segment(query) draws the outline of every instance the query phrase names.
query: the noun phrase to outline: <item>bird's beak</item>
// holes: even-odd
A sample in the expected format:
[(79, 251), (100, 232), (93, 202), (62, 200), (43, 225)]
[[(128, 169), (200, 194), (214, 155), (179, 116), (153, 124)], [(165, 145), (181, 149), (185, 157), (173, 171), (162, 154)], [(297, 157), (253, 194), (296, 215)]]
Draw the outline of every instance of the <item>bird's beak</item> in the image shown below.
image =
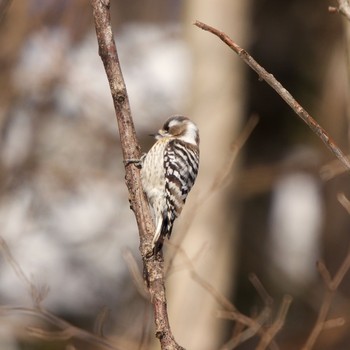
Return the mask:
[(162, 129), (157, 132), (158, 133), (150, 134), (150, 136), (151, 136), (158, 140), (159, 139), (163, 137), (164, 137), (165, 131), (164, 133), (164, 129), (163, 131)]

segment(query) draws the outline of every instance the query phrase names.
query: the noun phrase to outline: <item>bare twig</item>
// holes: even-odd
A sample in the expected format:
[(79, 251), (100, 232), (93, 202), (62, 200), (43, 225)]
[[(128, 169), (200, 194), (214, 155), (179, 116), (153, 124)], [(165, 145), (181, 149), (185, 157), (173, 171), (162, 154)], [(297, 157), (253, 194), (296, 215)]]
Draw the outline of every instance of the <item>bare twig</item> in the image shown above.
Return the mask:
[(266, 306), (272, 306), (273, 302), (273, 298), (269, 295), (265, 288), (259, 279), (256, 274), (252, 273), (249, 275), (249, 279), (252, 284), (256, 290), (259, 295)]
[(79, 328), (43, 309), (34, 309), (22, 307), (8, 307), (4, 306), (0, 308), (0, 315), (4, 316), (8, 315), (12, 316), (16, 314), (24, 315), (41, 319), (53, 326), (59, 328), (56, 330), (46, 330), (35, 327), (27, 327), (27, 331), (30, 335), (40, 339), (43, 339), (51, 341), (58, 340), (67, 340), (75, 338), (85, 341), (99, 348), (114, 350), (121, 350), (121, 347), (112, 343), (107, 340), (92, 333)]
[(105, 306), (104, 306), (99, 313), (95, 321), (94, 328), (94, 333), (101, 337), (105, 336), (104, 335), (103, 332), (104, 326), (109, 315), (109, 309)]
[(138, 350), (144, 350), (149, 348), (149, 338), (150, 318), (150, 309), (148, 304), (145, 304), (144, 307), (144, 318), (140, 340), (138, 348)]
[(103, 62), (109, 83), (115, 109), (119, 130), (120, 138), (126, 173), (125, 179), (129, 194), (130, 205), (135, 215), (139, 231), (140, 241), (140, 250), (143, 260), (145, 276), (147, 280), (147, 284), (153, 306), (156, 329), (156, 335), (159, 339), (161, 344), (161, 348), (169, 350), (176, 349), (183, 349), (176, 342), (171, 332), (167, 312), (167, 307), (163, 271), (163, 259), (161, 254), (149, 259), (145, 258), (151, 250), (151, 237), (154, 231), (154, 226), (149, 207), (142, 189), (139, 169), (134, 165), (127, 162), (128, 159), (140, 159), (140, 147), (138, 143), (132, 118), (126, 89), (118, 57), (115, 43), (113, 37), (110, 15), (110, 0), (91, 0), (100, 56)]
[(6, 15), (9, 8), (12, 2), (12, 0), (4, 0), (0, 1), (0, 23), (1, 23)]
[(341, 318), (337, 319), (337, 322), (331, 322), (331, 320), (327, 320), (331, 305), (336, 292), (340, 284), (343, 280), (345, 275), (350, 269), (350, 250), (344, 260), (340, 266), (334, 277), (332, 279), (328, 270), (324, 264), (319, 262), (317, 266), (325, 284), (326, 288), (321, 307), (319, 311), (317, 319), (313, 328), (305, 344), (302, 348), (302, 350), (311, 350), (316, 342), (321, 332), (326, 329), (330, 329), (330, 323), (333, 327), (337, 326), (341, 326), (344, 324), (344, 320)]
[(324, 330), (325, 324), (333, 297), (334, 291), (327, 290), (325, 293), (321, 307), (316, 321), (314, 327), (311, 332), (306, 342), (302, 348), (301, 350), (311, 350), (316, 342), (316, 341), (322, 331)]
[[(323, 262), (318, 262), (317, 266), (320, 274), (322, 277), (326, 288), (321, 307), (319, 311), (317, 319), (313, 328), (302, 350), (311, 350), (316, 342), (317, 339), (322, 331), (326, 329), (343, 326), (345, 322), (343, 318), (339, 318), (331, 320), (327, 319), (334, 296), (339, 286), (350, 269), (350, 250), (349, 250), (342, 263), (335, 274), (333, 278)], [(343, 193), (338, 194), (338, 200), (348, 212), (350, 215), (350, 203)]]
[[(322, 180), (324, 181), (328, 181), (339, 175), (343, 174), (346, 170), (339, 161), (338, 159), (335, 159), (322, 166), (320, 170), (320, 175)], [(348, 154), (347, 158), (350, 162), (350, 158)]]
[(228, 320), (234, 320), (240, 327), (239, 331), (227, 342), (219, 350), (229, 350), (234, 349), (241, 344), (257, 335), (262, 337), (264, 332), (263, 326), (266, 321), (270, 315), (270, 310), (264, 308), (259, 315), (255, 318), (250, 317), (243, 314), (237, 311), (231, 312), (223, 311), (219, 311), (216, 316)]
[(232, 168), (235, 161), (238, 155), (250, 136), (257, 125), (259, 121), (259, 115), (253, 114), (248, 120), (242, 131), (234, 141), (232, 142), (230, 152), (225, 163), (225, 167), (218, 172), (210, 188), (205, 191), (202, 195), (197, 201), (197, 205), (199, 203), (203, 203), (203, 201), (207, 200), (209, 194), (215, 194), (216, 190), (224, 188), (229, 182), (232, 177)]
[(233, 319), (237, 321), (238, 325), (251, 325), (245, 329), (239, 329), (235, 332), (233, 337), (220, 349), (223, 350), (227, 350), (236, 348), (240, 344), (258, 334), (260, 337), (260, 341), (257, 349), (264, 350), (267, 346), (272, 350), (277, 350), (278, 347), (274, 340), (275, 335), (277, 334), (282, 327), (288, 311), (289, 306), (292, 300), (290, 296), (284, 296), (279, 312), (273, 324), (269, 327), (264, 326), (270, 318), (272, 311), (273, 300), (264, 287), (261, 282), (255, 274), (252, 274), (248, 277), (262, 299), (265, 305), (264, 307), (257, 317), (254, 318), (245, 316), (237, 312), (220, 312), (219, 316), (229, 319)]
[(348, 213), (350, 216), (350, 202), (348, 198), (346, 197), (344, 193), (339, 193), (337, 196), (338, 201), (339, 201), (344, 208)]
[(146, 286), (145, 285), (143, 278), (136, 261), (131, 252), (129, 249), (125, 249), (122, 251), (122, 255), (126, 263), (133, 280), (136, 287), (140, 295), (147, 300), (149, 300), (149, 294)]
[(327, 287), (328, 288), (330, 288), (332, 281), (331, 275), (330, 274), (323, 261), (318, 261), (316, 266), (322, 278), (324, 283)]
[(331, 319), (330, 319), (324, 322), (324, 326), (323, 329), (326, 330), (340, 327), (344, 325), (345, 323), (345, 319), (342, 317), (337, 317), (339, 318)]
[(202, 29), (210, 32), (218, 37), (226, 44), (247, 64), (258, 74), (259, 78), (266, 81), (282, 98), (293, 110), (326, 145), (329, 149), (340, 161), (345, 168), (349, 171), (350, 169), (350, 161), (345, 156), (338, 146), (334, 142), (328, 134), (308, 113), (279, 82), (275, 79), (273, 75), (269, 73), (243, 49), (234, 42), (228, 35), (221, 31), (206, 24), (199, 21), (197, 21), (193, 24)]
[(48, 293), (48, 286), (37, 287), (29, 278), (15, 259), (12, 254), (5, 240), (0, 236), (0, 251), (2, 251), (2, 255), (11, 266), (13, 270), (19, 279), (25, 284), (35, 306), (35, 307), (40, 308), (40, 303), (44, 300)]
[[(233, 349), (245, 341), (257, 335), (259, 335), (261, 339), (269, 339), (270, 343), (268, 345), (274, 350), (278, 348), (274, 340), (268, 335), (264, 335), (266, 331), (264, 330), (263, 326), (269, 318), (271, 313), (271, 303), (269, 298), (263, 298), (268, 302), (257, 317), (253, 318), (245, 315), (238, 311), (234, 305), (212, 285), (200, 276), (193, 265), (192, 261), (183, 249), (179, 246), (177, 246), (178, 252), (183, 259), (188, 268), (188, 269), (193, 280), (211, 295), (214, 299), (223, 309), (217, 312), (217, 317), (233, 320), (239, 324), (243, 325), (245, 328), (238, 333), (225, 344), (221, 348), (221, 350), (226, 350)], [(287, 309), (282, 308), (282, 310), (276, 320), (280, 321), (271, 332), (275, 332), (277, 333), (282, 326), (286, 315)], [(259, 288), (263, 288), (261, 284)]]
[(260, 342), (257, 347), (256, 350), (265, 350), (267, 347), (275, 337), (278, 332), (280, 331), (284, 324), (286, 316), (288, 312), (290, 305), (292, 301), (292, 297), (288, 295), (286, 295), (283, 299), (277, 316), (274, 322), (273, 323), (263, 335), (261, 338)]

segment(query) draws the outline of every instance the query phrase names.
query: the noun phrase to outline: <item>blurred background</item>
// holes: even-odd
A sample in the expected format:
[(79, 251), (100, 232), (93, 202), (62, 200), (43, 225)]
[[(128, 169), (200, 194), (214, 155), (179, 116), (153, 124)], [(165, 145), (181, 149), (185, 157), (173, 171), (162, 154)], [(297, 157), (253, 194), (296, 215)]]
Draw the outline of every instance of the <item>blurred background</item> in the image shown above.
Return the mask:
[[(225, 297), (242, 313), (253, 318), (268, 310), (262, 321), (266, 327), (273, 323), (284, 295), (293, 297), (283, 328), (274, 339), (271, 349), (302, 349), (311, 332), (322, 304), (326, 287), (316, 268), (316, 261), (323, 261), (333, 277), (349, 250), (350, 217), (337, 199), (338, 193), (350, 194), (349, 179), (324, 145), (290, 109), (281, 98), (216, 37), (192, 25), (197, 19), (225, 31), (281, 82), (330, 134), (347, 155), (349, 147), (348, 75), (348, 23), (341, 15), (328, 13), (328, 6), (336, 6), (336, 1), (222, 0), (143, 0), (127, 1), (113, 0), (111, 6), (115, 37), (136, 129), (144, 152), (154, 143), (148, 135), (158, 129), (171, 114), (186, 114), (198, 124), (201, 135), (201, 163), (199, 176), (182, 215), (176, 223), (172, 239), (164, 248), (167, 268), (167, 287), (170, 323), (176, 339), (185, 349), (255, 349), (259, 343), (259, 334), (234, 347), (231, 340), (242, 330), (234, 321), (219, 316)], [(0, 0), (0, 235), (2, 239), (0, 259), (0, 348), (8, 350), (35, 349), (103, 349), (86, 336), (58, 337), (32, 330), (62, 331), (61, 322), (33, 311), (33, 287), (42, 294), (41, 307), (82, 330), (90, 332), (102, 327), (111, 349), (160, 349), (155, 339), (151, 306), (139, 290), (138, 279), (142, 276), (136, 224), (128, 203), (117, 126), (108, 84), (98, 52), (91, 7), (87, 0)], [(315, 344), (317, 349), (349, 349), (350, 282), (347, 274), (333, 300), (329, 318), (345, 317), (345, 325), (323, 331)]]

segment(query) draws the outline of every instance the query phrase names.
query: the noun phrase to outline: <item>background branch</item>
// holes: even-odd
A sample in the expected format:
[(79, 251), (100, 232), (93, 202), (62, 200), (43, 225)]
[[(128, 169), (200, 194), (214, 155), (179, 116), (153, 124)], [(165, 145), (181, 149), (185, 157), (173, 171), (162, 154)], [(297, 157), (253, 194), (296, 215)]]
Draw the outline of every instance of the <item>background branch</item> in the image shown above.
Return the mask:
[(56, 340), (65, 341), (73, 339), (73, 338), (82, 340), (94, 346), (99, 349), (122, 350), (122, 345), (118, 346), (119, 341), (115, 339), (113, 342), (106, 339), (97, 334), (92, 333), (75, 326), (59, 317), (42, 308), (29, 308), (17, 306), (0, 306), (0, 314), (3, 318), (4, 316), (13, 317), (13, 315), (20, 316), (18, 315), (32, 317), (40, 321), (41, 320), (45, 321), (51, 327), (50, 330), (46, 330), (41, 327), (26, 327), (26, 332), (33, 337), (52, 342)]
[[(129, 197), (130, 205), (135, 215), (139, 231), (140, 241), (140, 251), (142, 256), (147, 284), (153, 306), (156, 328), (156, 335), (159, 339), (161, 344), (161, 348), (169, 350), (176, 349), (183, 349), (175, 341), (170, 329), (167, 312), (167, 308), (163, 272), (163, 259), (161, 254), (150, 259), (146, 259), (146, 255), (151, 250), (150, 239), (154, 231), (154, 227), (150, 211), (142, 189), (140, 178), (140, 172), (136, 165), (125, 163), (126, 183), (129, 193)], [(132, 118), (126, 89), (117, 53), (116, 45), (114, 41), (109, 9), (110, 5), (110, 0), (91, 0), (100, 56), (103, 62), (109, 83), (117, 119), (124, 162), (129, 159), (140, 159), (140, 147), (138, 143)]]
[(308, 113), (279, 82), (275, 79), (273, 75), (268, 72), (243, 49), (234, 42), (228, 35), (221, 31), (206, 24), (199, 21), (197, 21), (193, 24), (202, 29), (208, 31), (217, 36), (235, 52), (246, 63), (259, 75), (259, 78), (267, 82), (282, 98), (293, 110), (326, 145), (330, 150), (339, 160), (346, 169), (350, 171), (350, 162), (340, 149), (334, 142), (328, 134)]

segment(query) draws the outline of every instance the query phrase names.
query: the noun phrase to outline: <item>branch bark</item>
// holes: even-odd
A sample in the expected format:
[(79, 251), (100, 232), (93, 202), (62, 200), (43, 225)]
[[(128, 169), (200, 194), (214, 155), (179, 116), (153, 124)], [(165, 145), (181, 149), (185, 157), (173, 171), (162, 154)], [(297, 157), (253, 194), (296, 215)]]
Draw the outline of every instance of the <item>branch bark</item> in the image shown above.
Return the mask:
[(227, 45), (251, 68), (258, 74), (259, 78), (263, 80), (269, 84), (282, 98), (293, 110), (325, 144), (328, 148), (339, 160), (344, 167), (350, 172), (350, 161), (343, 153), (328, 134), (308, 113), (293, 97), (282, 85), (281, 83), (276, 80), (272, 74), (268, 72), (243, 49), (234, 42), (228, 35), (221, 31), (206, 24), (199, 21), (195, 21), (194, 25), (217, 36)]
[(145, 276), (150, 297), (153, 307), (156, 329), (156, 335), (159, 340), (163, 350), (181, 350), (183, 348), (177, 344), (171, 332), (168, 319), (163, 268), (164, 261), (161, 253), (151, 258), (146, 257), (151, 250), (151, 237), (153, 236), (154, 226), (148, 204), (142, 189), (140, 177), (140, 170), (134, 165), (126, 162), (130, 159), (140, 159), (140, 147), (136, 135), (125, 84), (123, 77), (113, 36), (110, 14), (110, 0), (91, 0), (92, 7), (95, 26), (99, 49), (99, 54), (103, 62), (109, 83), (117, 119), (124, 162), (125, 166), (125, 179), (129, 194), (129, 200), (131, 208), (135, 215), (139, 232), (140, 242), (140, 250), (143, 262)]

